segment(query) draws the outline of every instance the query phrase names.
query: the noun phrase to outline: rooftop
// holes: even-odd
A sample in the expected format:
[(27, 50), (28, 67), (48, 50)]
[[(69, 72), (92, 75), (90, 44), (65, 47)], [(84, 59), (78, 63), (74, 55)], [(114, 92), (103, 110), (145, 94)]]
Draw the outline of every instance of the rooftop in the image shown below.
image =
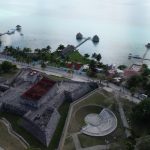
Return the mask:
[(36, 101), (38, 100), (50, 90), (56, 82), (48, 79), (48, 78), (43, 77), (39, 82), (34, 85), (23, 94), (22, 97), (26, 99), (27, 100), (31, 100)]

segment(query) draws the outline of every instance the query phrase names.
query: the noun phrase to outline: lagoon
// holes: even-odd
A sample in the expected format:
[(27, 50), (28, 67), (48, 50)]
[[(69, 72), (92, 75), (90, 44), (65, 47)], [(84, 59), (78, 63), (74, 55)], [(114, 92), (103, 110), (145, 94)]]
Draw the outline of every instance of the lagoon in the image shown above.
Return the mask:
[[(143, 55), (145, 51), (145, 46), (150, 40), (150, 1), (148, 0), (89, 0), (62, 0), (64, 1), (56, 0), (6, 0), (4, 1), (0, 0), (0, 33), (5, 32), (13, 28), (18, 24), (22, 26), (23, 37), (18, 34), (12, 35), (10, 36), (6, 35), (2, 37), (3, 45), (1, 48), (2, 51), (3, 46), (10, 45), (22, 47), (41, 48), (50, 45), (53, 50), (57, 48), (60, 43), (65, 45), (70, 44), (77, 45), (78, 43), (75, 37), (76, 33), (80, 32), (86, 37), (92, 36), (96, 34), (100, 37), (100, 43), (97, 45), (93, 45), (92, 41), (88, 41), (79, 48), (80, 53), (87, 53), (91, 54), (94, 52), (102, 54), (103, 61), (104, 63), (125, 64), (129, 64), (134, 62), (128, 59), (128, 54), (131, 53), (138, 55)], [(147, 58), (150, 58), (150, 51), (147, 56)]]

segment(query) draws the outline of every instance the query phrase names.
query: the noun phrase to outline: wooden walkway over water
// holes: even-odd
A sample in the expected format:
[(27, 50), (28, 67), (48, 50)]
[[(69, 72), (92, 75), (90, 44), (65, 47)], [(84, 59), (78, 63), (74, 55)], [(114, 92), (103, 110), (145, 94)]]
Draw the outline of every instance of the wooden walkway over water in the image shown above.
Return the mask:
[(139, 59), (143, 61), (143, 60), (147, 60), (150, 61), (150, 59), (146, 58), (144, 59), (141, 57), (134, 56), (130, 56), (130, 60), (131, 58), (138, 59)]
[(85, 38), (85, 40), (83, 41), (74, 48), (76, 49), (86, 42), (86, 41), (91, 40), (91, 37), (87, 37), (89, 38)]
[(0, 33), (0, 36), (6, 35), (6, 34), (10, 35), (15, 33), (16, 29), (11, 29), (11, 30), (4, 33)]

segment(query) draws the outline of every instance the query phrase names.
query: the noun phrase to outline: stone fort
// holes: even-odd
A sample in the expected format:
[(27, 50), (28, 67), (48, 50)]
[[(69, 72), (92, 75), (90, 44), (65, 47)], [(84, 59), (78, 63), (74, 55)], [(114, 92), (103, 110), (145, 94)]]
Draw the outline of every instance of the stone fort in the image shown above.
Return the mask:
[(80, 98), (89, 92), (97, 88), (98, 87), (96, 83), (89, 83), (79, 82), (67, 80), (58, 81), (54, 81), (50, 79), (46, 75), (34, 70), (28, 69), (22, 69), (19, 73), (9, 81), (5, 82), (0, 82), (0, 110), (3, 111), (13, 113), (21, 116), (22, 118), (20, 125), (29, 132), (42, 143), (46, 146), (48, 146), (52, 138), (55, 131), (60, 118), (61, 117), (57, 109), (62, 105), (64, 101), (69, 101), (70, 103)]

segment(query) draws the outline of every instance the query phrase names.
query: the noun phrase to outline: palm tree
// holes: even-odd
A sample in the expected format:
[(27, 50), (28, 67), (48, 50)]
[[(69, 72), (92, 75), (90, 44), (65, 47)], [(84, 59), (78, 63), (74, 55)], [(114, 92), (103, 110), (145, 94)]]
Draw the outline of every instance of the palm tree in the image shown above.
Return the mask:
[(97, 56), (96, 52), (95, 54), (94, 52), (92, 55), (92, 59), (93, 57), (95, 59)]
[(86, 53), (85, 55), (84, 53), (84, 56), (86, 59), (90, 57), (90, 55)]
[(101, 54), (97, 54), (96, 59), (98, 62), (100, 61), (102, 57), (101, 58)]
[(98, 76), (97, 77), (100, 81), (100, 85), (103, 79), (104, 81), (106, 77), (104, 74), (100, 73), (96, 75)]
[(48, 46), (46, 48), (49, 53), (51, 49), (51, 48), (48, 44)]
[(65, 47), (64, 45), (60, 44), (57, 49), (58, 50), (62, 51)]

